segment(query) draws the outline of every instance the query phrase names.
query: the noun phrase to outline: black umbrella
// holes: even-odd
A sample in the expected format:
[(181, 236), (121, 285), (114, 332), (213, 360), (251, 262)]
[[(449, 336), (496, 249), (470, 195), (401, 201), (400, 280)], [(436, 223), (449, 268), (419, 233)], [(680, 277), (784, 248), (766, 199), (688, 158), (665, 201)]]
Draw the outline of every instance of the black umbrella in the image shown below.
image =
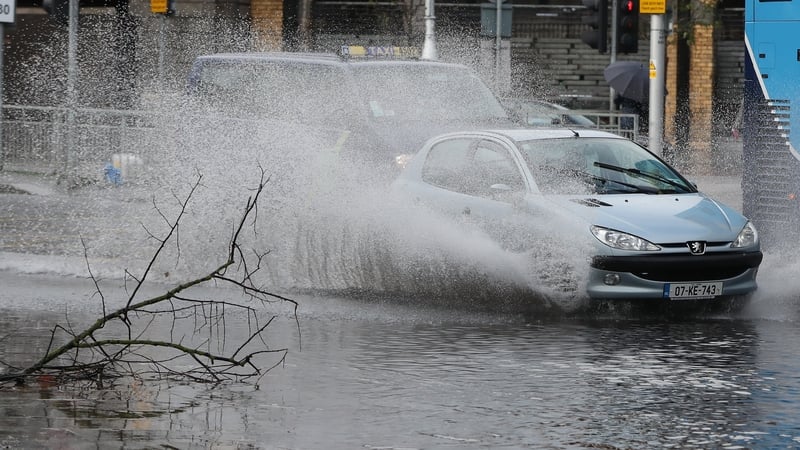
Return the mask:
[(608, 65), (604, 71), (604, 77), (609, 84), (619, 95), (643, 103), (647, 103), (649, 96), (649, 69), (644, 63), (633, 61), (618, 61)]

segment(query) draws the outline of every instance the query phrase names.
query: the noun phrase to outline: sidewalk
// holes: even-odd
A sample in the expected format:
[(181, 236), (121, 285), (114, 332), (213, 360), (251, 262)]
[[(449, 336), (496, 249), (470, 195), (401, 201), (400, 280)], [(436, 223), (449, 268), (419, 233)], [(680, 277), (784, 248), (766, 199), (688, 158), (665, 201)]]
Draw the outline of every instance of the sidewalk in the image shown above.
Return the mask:
[(696, 183), (699, 190), (709, 195), (713, 198), (726, 204), (741, 212), (743, 207), (741, 182), (742, 162), (742, 141), (729, 136), (718, 136), (713, 145), (711, 166), (715, 172), (726, 175), (695, 176), (682, 170), (683, 175)]
[(725, 204), (735, 209), (740, 212), (742, 211), (742, 201), (741, 176), (701, 176), (697, 177), (687, 176), (690, 181), (694, 181), (700, 191)]
[(59, 189), (55, 175), (46, 175), (42, 173), (31, 172), (16, 170), (11, 170), (4, 168), (0, 173), (0, 193), (27, 193), (35, 195), (54, 195)]

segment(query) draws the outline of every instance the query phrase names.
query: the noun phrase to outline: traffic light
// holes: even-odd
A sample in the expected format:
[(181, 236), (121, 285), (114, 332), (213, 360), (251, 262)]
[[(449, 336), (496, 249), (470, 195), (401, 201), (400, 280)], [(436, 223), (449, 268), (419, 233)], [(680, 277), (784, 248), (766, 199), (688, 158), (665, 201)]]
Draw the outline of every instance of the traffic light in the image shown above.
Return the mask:
[(608, 0), (583, 0), (583, 3), (586, 7), (588, 12), (583, 14), (582, 19), (582, 23), (590, 25), (591, 29), (582, 31), (581, 40), (592, 48), (596, 49), (601, 53), (607, 53), (608, 15)]
[(638, 37), (639, 15), (639, 9), (638, 0), (620, 0), (620, 10), (617, 16), (617, 24), (616, 31), (617, 35), (616, 44), (617, 53), (636, 53), (638, 50)]

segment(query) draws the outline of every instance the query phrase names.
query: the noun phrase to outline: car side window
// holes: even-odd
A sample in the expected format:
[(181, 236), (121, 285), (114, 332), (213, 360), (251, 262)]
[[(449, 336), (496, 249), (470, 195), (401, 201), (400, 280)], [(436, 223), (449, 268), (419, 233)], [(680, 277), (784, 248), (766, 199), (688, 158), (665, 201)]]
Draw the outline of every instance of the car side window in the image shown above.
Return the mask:
[[(524, 188), (524, 180), (520, 171), (508, 150), (491, 141), (476, 139), (452, 139), (435, 144), (429, 152), (422, 171), (422, 177), (425, 182), (453, 191), (476, 196), (492, 197), (508, 190), (520, 190)], [(498, 185), (505, 185), (508, 189), (504, 189)]]
[(422, 178), (425, 182), (436, 186), (455, 191), (461, 191), (463, 181), (462, 177), (468, 164), (472, 140), (468, 139), (450, 139), (438, 143), (433, 146), (428, 154), (422, 170)]
[(476, 184), (476, 195), (493, 195), (497, 193), (497, 185), (503, 185), (515, 191), (523, 189), (524, 185), (524, 179), (511, 154), (502, 146), (494, 142), (486, 140), (482, 140), (477, 143), (474, 153), (471, 174)]

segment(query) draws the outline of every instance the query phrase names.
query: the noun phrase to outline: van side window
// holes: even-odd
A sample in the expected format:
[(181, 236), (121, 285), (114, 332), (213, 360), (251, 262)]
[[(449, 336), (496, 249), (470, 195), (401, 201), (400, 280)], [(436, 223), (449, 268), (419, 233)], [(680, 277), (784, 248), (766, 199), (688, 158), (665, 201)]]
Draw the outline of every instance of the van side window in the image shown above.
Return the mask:
[(220, 60), (206, 62), (199, 73), (196, 93), (205, 103), (227, 115), (244, 118), (263, 118), (289, 121), (320, 126), (342, 126), (352, 119), (355, 109), (351, 96), (347, 94), (346, 81), (342, 70), (332, 66), (274, 61), (257, 62)]

